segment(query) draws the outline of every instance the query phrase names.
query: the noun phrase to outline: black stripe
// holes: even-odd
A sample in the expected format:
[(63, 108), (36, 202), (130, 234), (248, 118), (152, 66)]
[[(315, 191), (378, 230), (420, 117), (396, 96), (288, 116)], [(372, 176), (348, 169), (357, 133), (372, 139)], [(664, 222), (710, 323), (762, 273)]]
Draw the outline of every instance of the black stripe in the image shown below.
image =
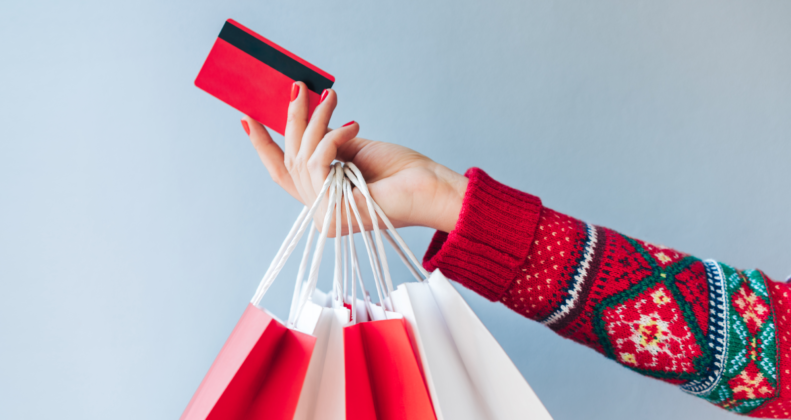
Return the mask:
[(219, 37), (234, 46), (251, 56), (285, 75), (293, 80), (304, 82), (309, 89), (319, 94), (332, 86), (334, 82), (302, 64), (280, 51), (230, 23), (226, 22), (221, 31)]

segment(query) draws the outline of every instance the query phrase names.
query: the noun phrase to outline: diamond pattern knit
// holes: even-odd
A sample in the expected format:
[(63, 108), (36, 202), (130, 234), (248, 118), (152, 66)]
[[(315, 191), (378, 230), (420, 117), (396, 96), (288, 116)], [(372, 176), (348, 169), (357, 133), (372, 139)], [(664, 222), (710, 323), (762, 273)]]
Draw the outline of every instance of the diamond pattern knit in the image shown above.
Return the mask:
[(791, 286), (769, 280), (760, 270), (739, 270), (718, 262), (700, 259), (674, 250), (628, 237), (612, 230), (585, 223), (542, 206), (538, 198), (500, 184), (476, 167), (465, 174), (470, 180), (459, 220), (453, 233), (436, 233), (423, 261), (427, 270), (441, 269), (444, 274), (493, 301), (500, 301), (518, 313), (544, 324), (562, 336), (588, 346), (632, 370), (679, 386), (682, 390), (705, 399), (729, 411), (754, 417), (791, 418)]

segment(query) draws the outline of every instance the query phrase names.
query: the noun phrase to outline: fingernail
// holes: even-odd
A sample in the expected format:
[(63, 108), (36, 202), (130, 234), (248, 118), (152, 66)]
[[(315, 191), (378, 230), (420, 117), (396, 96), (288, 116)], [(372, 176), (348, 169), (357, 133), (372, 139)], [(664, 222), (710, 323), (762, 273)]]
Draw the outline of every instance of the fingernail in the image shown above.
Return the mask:
[(326, 98), (328, 96), (329, 90), (325, 89), (322, 94), (320, 100), (319, 104), (321, 104)]
[(290, 101), (292, 102), (296, 99), (299, 94), (300, 88), (300, 87), (296, 82), (292, 84), (291, 97)]
[(241, 122), (242, 125), (244, 130), (249, 137), (250, 134), (250, 130), (248, 122), (246, 120), (242, 119)]
[(342, 126), (343, 127), (349, 126), (355, 123), (355, 121), (353, 120), (347, 123)]

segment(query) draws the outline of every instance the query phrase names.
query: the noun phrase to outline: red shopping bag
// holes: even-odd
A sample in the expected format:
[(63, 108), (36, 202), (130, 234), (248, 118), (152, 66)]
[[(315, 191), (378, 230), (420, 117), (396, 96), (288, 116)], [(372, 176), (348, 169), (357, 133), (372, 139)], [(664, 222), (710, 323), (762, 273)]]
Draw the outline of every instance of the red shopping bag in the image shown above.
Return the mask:
[(378, 321), (364, 322), (344, 328), (346, 391), (346, 420), (436, 420), (429, 395), (415, 354), (407, 334), (405, 322), (402, 318)]
[(316, 339), (312, 336), (287, 328), (263, 310), (249, 304), (182, 415), (181, 420), (211, 419), (215, 420), (292, 419), (295, 411)]

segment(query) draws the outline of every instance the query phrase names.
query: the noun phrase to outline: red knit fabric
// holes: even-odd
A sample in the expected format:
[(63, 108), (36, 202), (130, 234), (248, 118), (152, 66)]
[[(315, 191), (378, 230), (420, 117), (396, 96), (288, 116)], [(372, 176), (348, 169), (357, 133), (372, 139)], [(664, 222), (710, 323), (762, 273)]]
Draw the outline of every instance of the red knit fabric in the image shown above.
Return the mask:
[(751, 417), (766, 418), (782, 418), (787, 419), (791, 418), (791, 288), (788, 284), (774, 283), (769, 288), (772, 298), (777, 319), (778, 352), (781, 356), (778, 369), (780, 377), (780, 394), (778, 398), (765, 404), (750, 414)]
[(563, 295), (561, 291), (567, 289), (574, 270), (574, 263), (581, 257), (585, 236), (583, 223), (545, 207), (541, 214), (538, 233), (533, 240), (533, 253), (528, 254), (525, 267), (517, 274), (516, 285), (505, 292), (501, 300), (515, 311), (531, 319), (541, 319), (549, 315), (551, 309), (560, 305)]
[(435, 235), (424, 258), (424, 266), (431, 271), (439, 267), (432, 262), (442, 262), (442, 273), (451, 278), (464, 278), (466, 286), (491, 300), (497, 300), (509, 288), (528, 253), (537, 224), (541, 203), (538, 198), (503, 185), (493, 180), (483, 171), (473, 168), (465, 174), (469, 179), (468, 188), (456, 227), (450, 234), (439, 232)]
[(561, 335), (592, 348), (638, 372), (677, 385), (728, 410), (752, 416), (787, 418), (791, 405), (791, 329), (786, 318), (791, 316), (790, 286), (772, 282), (756, 270), (740, 272), (720, 263), (702, 260), (668, 248), (633, 239), (606, 228), (594, 226), (542, 206), (538, 198), (498, 183), (475, 167), (465, 174), (470, 180), (457, 228), (449, 234), (437, 232), (423, 260), (426, 270), (440, 269), (444, 274), (493, 301), (498, 300), (524, 316), (542, 322)]

